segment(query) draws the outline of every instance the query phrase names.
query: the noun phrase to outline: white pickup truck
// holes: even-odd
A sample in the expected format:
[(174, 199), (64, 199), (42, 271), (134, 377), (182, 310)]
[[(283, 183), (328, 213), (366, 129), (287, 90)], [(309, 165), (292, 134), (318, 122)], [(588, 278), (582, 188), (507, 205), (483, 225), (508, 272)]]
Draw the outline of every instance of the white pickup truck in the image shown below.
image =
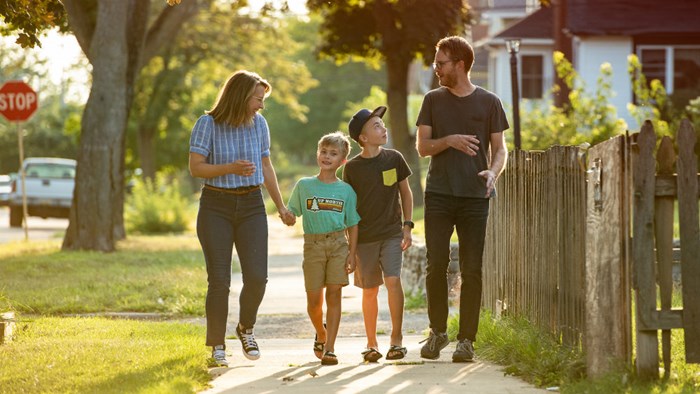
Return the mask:
[[(70, 211), (75, 183), (76, 161), (71, 159), (38, 157), (25, 159), (22, 166), (25, 172), (25, 180), (28, 214), (30, 216), (68, 218)], [(21, 172), (18, 172), (18, 176), (14, 179), (9, 201), (10, 214), (9, 219), (10, 227), (18, 227), (22, 226), (23, 209)]]

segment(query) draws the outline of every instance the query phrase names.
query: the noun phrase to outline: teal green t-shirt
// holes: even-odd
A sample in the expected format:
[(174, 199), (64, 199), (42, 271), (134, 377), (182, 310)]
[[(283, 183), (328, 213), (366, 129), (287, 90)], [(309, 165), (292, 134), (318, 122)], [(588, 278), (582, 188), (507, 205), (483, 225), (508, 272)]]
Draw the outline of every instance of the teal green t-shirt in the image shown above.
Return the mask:
[(322, 182), (316, 177), (306, 177), (299, 180), (295, 185), (288, 203), (288, 208), (296, 216), (303, 217), (303, 229), (305, 234), (321, 234), (343, 230), (359, 223), (360, 217), (357, 211), (357, 196), (350, 185), (340, 180), (330, 184)]

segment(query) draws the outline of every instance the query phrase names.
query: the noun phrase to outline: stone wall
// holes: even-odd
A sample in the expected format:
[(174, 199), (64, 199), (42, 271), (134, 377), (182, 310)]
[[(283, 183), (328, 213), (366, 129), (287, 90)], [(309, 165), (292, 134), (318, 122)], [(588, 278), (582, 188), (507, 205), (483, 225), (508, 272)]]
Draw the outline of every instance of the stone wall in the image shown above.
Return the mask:
[[(403, 265), (401, 278), (405, 294), (421, 294), (425, 295), (425, 282), (427, 258), (426, 257), (426, 249), (424, 241), (415, 241), (411, 247), (403, 253)], [(448, 271), (449, 296), (451, 300), (458, 300), (461, 281), (459, 273), (458, 247), (458, 243), (451, 243), (450, 265)]]

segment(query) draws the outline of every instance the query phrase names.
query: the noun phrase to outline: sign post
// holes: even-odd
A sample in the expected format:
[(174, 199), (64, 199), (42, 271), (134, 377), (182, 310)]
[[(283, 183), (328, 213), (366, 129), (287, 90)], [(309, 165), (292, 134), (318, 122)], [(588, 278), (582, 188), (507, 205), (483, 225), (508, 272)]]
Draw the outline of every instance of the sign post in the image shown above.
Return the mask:
[(0, 89), (0, 112), (8, 121), (17, 123), (17, 129), (19, 149), (19, 160), (22, 192), (23, 210), (23, 225), (25, 236), (25, 242), (28, 238), (27, 217), (28, 217), (25, 180), (25, 172), (22, 166), (24, 160), (23, 137), (19, 123), (27, 120), (36, 110), (38, 106), (38, 99), (37, 94), (29, 85), (22, 81), (9, 81), (4, 83)]

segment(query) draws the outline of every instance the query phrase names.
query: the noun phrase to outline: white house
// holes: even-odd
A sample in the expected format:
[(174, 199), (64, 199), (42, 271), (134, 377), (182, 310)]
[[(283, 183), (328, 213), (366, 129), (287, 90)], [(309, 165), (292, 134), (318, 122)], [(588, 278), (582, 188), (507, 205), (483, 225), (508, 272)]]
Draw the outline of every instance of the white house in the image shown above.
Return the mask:
[[(618, 116), (626, 120), (630, 130), (638, 130), (639, 126), (627, 109), (627, 104), (634, 100), (627, 68), (628, 55), (635, 54), (640, 58), (642, 69), (648, 80), (660, 78), (669, 94), (674, 94), (681, 101), (700, 96), (700, 0), (557, 0), (564, 7), (561, 34), (570, 50), (566, 55), (589, 88), (594, 88), (602, 63), (610, 63), (613, 71), (612, 88), (615, 94), (611, 101), (617, 109)], [(512, 100), (510, 56), (505, 47), (505, 39), (516, 38), (521, 40), (518, 62), (521, 98), (531, 100), (528, 105), (537, 105), (538, 101), (546, 97), (554, 82), (552, 55), (555, 47), (555, 9), (545, 6), (529, 14), (513, 25), (477, 43), (476, 47), (489, 52), (488, 73), (488, 88), (500, 96), (506, 106), (511, 107)], [(521, 110), (526, 111), (528, 106), (521, 106)]]

